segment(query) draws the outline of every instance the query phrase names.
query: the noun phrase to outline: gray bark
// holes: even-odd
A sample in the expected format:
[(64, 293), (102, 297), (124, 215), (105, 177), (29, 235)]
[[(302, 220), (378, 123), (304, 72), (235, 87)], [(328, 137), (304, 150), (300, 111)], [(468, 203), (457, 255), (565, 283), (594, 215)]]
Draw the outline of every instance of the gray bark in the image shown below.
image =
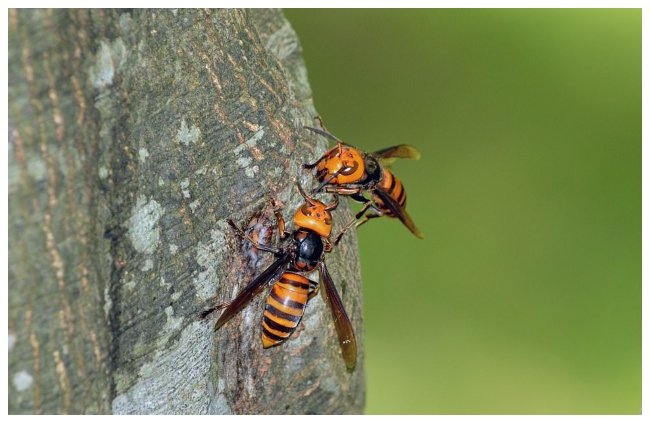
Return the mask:
[[(271, 224), (270, 198), (285, 205), (284, 214), (291, 230), (291, 218), (302, 199), (294, 186), (297, 180), (309, 188), (315, 182), (299, 165), (316, 160), (326, 149), (326, 141), (300, 129), (316, 115), (296, 34), (278, 10), (9, 10), (9, 364), (9, 413), (362, 413), (365, 389), (361, 288), (356, 236), (351, 232), (326, 260), (355, 328), (360, 353), (355, 371), (346, 370), (330, 314), (319, 295), (309, 303), (301, 327), (285, 344), (264, 351), (261, 344), (261, 317), (267, 293), (260, 294), (235, 318), (215, 333), (212, 329), (218, 313), (205, 321), (197, 318), (213, 297), (226, 302), (274, 260), (268, 253), (251, 260), (225, 222), (229, 217), (242, 226), (258, 211)], [(338, 226), (352, 217), (345, 200), (335, 214)]]

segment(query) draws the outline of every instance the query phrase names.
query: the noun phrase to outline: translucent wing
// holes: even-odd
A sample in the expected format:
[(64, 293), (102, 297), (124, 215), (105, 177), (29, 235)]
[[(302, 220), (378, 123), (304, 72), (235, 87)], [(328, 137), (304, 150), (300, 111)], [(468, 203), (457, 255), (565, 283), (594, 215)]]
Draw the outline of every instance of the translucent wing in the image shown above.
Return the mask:
[(381, 162), (385, 164), (389, 164), (393, 162), (395, 158), (402, 158), (418, 160), (420, 157), (420, 153), (415, 147), (405, 144), (394, 146), (379, 150), (373, 153)]
[(216, 323), (214, 330), (218, 329), (244, 308), (252, 299), (256, 295), (270, 282), (278, 277), (283, 272), (290, 257), (290, 252), (286, 251), (279, 258), (266, 269), (239, 293), (236, 298), (227, 304), (224, 311)]
[(424, 236), (415, 225), (411, 218), (404, 208), (387, 193), (380, 189), (373, 189), (373, 195), (377, 196), (386, 207), (391, 210), (396, 217), (416, 236), (421, 239), (424, 239)]
[(320, 261), (319, 269), (322, 283), (324, 287), (322, 291), (326, 303), (331, 311), (346, 365), (349, 369), (353, 369), (356, 365), (357, 355), (356, 341), (351, 323), (346, 313), (341, 300), (326, 266), (324, 261)]

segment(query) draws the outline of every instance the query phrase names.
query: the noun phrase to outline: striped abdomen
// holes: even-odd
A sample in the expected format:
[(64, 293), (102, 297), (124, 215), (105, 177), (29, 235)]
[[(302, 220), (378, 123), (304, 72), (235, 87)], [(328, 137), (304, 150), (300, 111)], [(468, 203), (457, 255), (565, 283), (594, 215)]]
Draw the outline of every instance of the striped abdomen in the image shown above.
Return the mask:
[[(406, 206), (406, 192), (400, 180), (384, 167), (382, 178), (377, 185), (377, 188), (383, 190), (403, 208)], [(375, 200), (380, 209), (386, 214), (390, 216), (395, 216), (394, 212), (390, 208), (386, 207), (384, 203), (381, 199), (376, 197)]]
[(288, 338), (293, 332), (302, 318), (309, 294), (309, 281), (305, 276), (290, 272), (285, 272), (274, 284), (270, 293), (264, 313), (262, 338), (264, 349), (282, 342)]

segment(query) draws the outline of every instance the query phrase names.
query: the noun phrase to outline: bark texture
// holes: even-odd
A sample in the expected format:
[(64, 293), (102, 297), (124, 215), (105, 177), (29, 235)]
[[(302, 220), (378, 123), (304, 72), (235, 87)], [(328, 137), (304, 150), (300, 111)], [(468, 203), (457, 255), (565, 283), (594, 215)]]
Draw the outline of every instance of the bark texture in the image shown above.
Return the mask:
[[(207, 320), (197, 318), (213, 297), (226, 302), (273, 261), (269, 254), (251, 254), (225, 223), (229, 217), (242, 226), (257, 212), (264, 223), (274, 223), (269, 204), (271, 197), (285, 205), (284, 215), (289, 223), (302, 199), (295, 188), (296, 180), (308, 187), (315, 183), (299, 165), (316, 160), (326, 149), (326, 141), (300, 129), (316, 115), (296, 34), (279, 10), (9, 10), (9, 308), (8, 413), (362, 413), (365, 389), (361, 286), (356, 236), (351, 232), (326, 260), (355, 328), (359, 350), (358, 366), (351, 372), (346, 370), (330, 314), (319, 295), (309, 303), (300, 329), (282, 346), (264, 350), (261, 344), (261, 318), (267, 292), (259, 295), (236, 317), (215, 334), (212, 329), (218, 313)], [(334, 215), (340, 225), (352, 216), (345, 200)]]

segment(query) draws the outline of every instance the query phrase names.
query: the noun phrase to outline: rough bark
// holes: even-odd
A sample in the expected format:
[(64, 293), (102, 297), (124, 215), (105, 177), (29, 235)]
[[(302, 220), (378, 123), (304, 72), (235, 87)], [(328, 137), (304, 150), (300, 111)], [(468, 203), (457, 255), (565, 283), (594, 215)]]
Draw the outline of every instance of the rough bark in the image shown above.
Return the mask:
[[(272, 223), (268, 207), (271, 197), (284, 204), (288, 223), (301, 200), (294, 184), (313, 186), (313, 179), (299, 167), (324, 153), (326, 141), (300, 129), (316, 115), (296, 35), (279, 10), (9, 10), (9, 354), (9, 413), (361, 413), (365, 394), (360, 276), (355, 234), (348, 234), (327, 262), (356, 330), (360, 356), (355, 371), (346, 371), (331, 318), (319, 295), (309, 303), (301, 328), (282, 346), (263, 350), (260, 323), (266, 294), (260, 294), (246, 309), (216, 333), (212, 329), (217, 315), (205, 321), (197, 317), (213, 296), (227, 301), (273, 260), (268, 253), (251, 262), (225, 222), (230, 217), (242, 226), (257, 211)], [(335, 215), (339, 224), (352, 216), (344, 201)]]

